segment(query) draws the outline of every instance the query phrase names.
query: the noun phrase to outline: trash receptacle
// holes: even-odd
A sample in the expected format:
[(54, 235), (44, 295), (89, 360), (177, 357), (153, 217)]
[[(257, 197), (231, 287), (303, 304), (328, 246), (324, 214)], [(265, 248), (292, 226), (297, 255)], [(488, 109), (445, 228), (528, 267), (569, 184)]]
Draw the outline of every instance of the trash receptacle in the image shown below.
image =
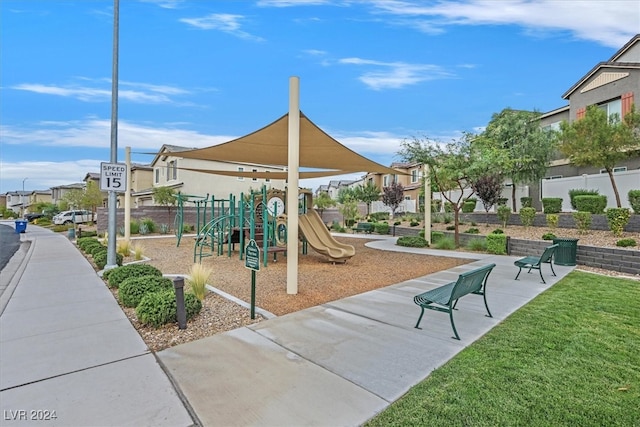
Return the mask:
[(27, 225), (27, 221), (25, 220), (15, 220), (15, 232), (18, 233), (25, 233), (26, 231)]
[(554, 257), (554, 263), (558, 265), (569, 266), (576, 266), (577, 248), (577, 243), (579, 239), (571, 238), (556, 238), (552, 240), (554, 244), (558, 244), (558, 247), (555, 252)]
[(71, 241), (71, 239), (75, 239), (76, 237), (75, 229), (73, 228), (69, 228), (68, 231), (68, 237)]

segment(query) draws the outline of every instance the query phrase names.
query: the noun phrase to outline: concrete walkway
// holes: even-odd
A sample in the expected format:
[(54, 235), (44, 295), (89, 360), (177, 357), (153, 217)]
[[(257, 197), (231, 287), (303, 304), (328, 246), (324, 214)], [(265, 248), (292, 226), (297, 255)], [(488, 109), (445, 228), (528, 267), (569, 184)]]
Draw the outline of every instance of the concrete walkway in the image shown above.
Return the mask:
[[(395, 238), (385, 238), (369, 243), (373, 248), (472, 258), (472, 263), (266, 321), (151, 354), (105, 286), (82, 255), (66, 238), (30, 224), (24, 237), (33, 243), (18, 268), (12, 267), (13, 259), (2, 273), (1, 282), (10, 281), (1, 298), (8, 303), (0, 319), (0, 408), (3, 414), (2, 425), (30, 425), (16, 418), (40, 414), (29, 411), (56, 411), (57, 420), (36, 424), (74, 426), (132, 425), (277, 426), (357, 426), (371, 418), (467, 346), (568, 273), (573, 267), (556, 266), (557, 278), (545, 270), (546, 285), (541, 284), (537, 272), (524, 274), (515, 282), (514, 257), (484, 255), (395, 247)], [(456, 279), (459, 273), (492, 262), (497, 264), (490, 277), (487, 296), (493, 318), (486, 317), (482, 297), (471, 295), (461, 299), (454, 317), (461, 341), (454, 340), (447, 314), (426, 312), (419, 331), (413, 327), (421, 310), (412, 302), (414, 295)]]

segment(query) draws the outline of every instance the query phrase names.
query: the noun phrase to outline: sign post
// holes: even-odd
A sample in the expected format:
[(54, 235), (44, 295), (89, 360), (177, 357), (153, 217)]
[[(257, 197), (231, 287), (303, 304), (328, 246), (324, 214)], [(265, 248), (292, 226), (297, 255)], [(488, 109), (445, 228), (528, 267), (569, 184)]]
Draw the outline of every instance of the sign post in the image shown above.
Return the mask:
[(245, 248), (245, 267), (252, 270), (251, 273), (251, 307), (250, 309), (251, 319), (255, 319), (255, 310), (256, 288), (256, 271), (259, 271), (260, 267), (260, 251), (255, 240), (251, 239)]

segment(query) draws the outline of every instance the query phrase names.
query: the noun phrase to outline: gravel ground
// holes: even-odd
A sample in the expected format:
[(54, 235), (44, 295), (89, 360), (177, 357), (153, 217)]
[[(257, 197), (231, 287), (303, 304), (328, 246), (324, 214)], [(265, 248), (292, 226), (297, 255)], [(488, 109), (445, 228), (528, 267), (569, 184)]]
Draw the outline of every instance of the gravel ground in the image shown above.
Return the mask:
[[(279, 262), (270, 261), (267, 268), (261, 265), (260, 271), (256, 273), (256, 305), (278, 316), (450, 268), (471, 261), (462, 259), (380, 251), (364, 246), (368, 239), (339, 237), (339, 241), (356, 246), (356, 255), (344, 264), (334, 264), (310, 249), (308, 255), (299, 255), (299, 284), (297, 295), (287, 295), (286, 290), (286, 259), (282, 253), (278, 255)], [(180, 330), (173, 324), (158, 328), (144, 326), (137, 320), (134, 309), (122, 308), (132, 323), (152, 351), (157, 351), (264, 320), (260, 315), (256, 313), (256, 319), (251, 319), (249, 309), (209, 291), (204, 301), (201, 313), (188, 322), (187, 329)], [(133, 244), (143, 246), (145, 256), (150, 258), (149, 264), (156, 266), (165, 274), (187, 275), (193, 263), (193, 238), (184, 237), (180, 247), (176, 247), (176, 238), (172, 237), (133, 239)], [(238, 253), (234, 252), (231, 257), (223, 256), (214, 256), (203, 258), (203, 265), (213, 269), (208, 284), (248, 303), (251, 297), (251, 271), (245, 268), (244, 261), (239, 260)], [(593, 231), (586, 235), (581, 235), (575, 230), (556, 230), (556, 235), (563, 237), (579, 238), (581, 244), (615, 247), (616, 239), (609, 232)], [(510, 226), (505, 231), (508, 235), (517, 238), (539, 239), (547, 230)], [(585, 267), (579, 269), (600, 274), (620, 276), (615, 272)], [(490, 233), (495, 227), (476, 226), (482, 234)], [(433, 230), (444, 230), (447, 225), (434, 223)], [(628, 234), (623, 237), (631, 237), (640, 241), (640, 236)], [(460, 230), (466, 230), (469, 226), (462, 226)]]

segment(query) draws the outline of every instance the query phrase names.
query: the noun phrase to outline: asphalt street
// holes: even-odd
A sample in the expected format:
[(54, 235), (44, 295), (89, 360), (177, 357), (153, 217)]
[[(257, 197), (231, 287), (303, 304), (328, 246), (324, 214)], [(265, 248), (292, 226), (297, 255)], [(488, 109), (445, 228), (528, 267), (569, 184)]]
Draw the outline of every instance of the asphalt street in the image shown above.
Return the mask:
[(0, 224), (0, 272), (6, 266), (8, 262), (18, 249), (21, 243), (20, 239), (20, 235), (16, 233), (14, 228), (8, 225)]

